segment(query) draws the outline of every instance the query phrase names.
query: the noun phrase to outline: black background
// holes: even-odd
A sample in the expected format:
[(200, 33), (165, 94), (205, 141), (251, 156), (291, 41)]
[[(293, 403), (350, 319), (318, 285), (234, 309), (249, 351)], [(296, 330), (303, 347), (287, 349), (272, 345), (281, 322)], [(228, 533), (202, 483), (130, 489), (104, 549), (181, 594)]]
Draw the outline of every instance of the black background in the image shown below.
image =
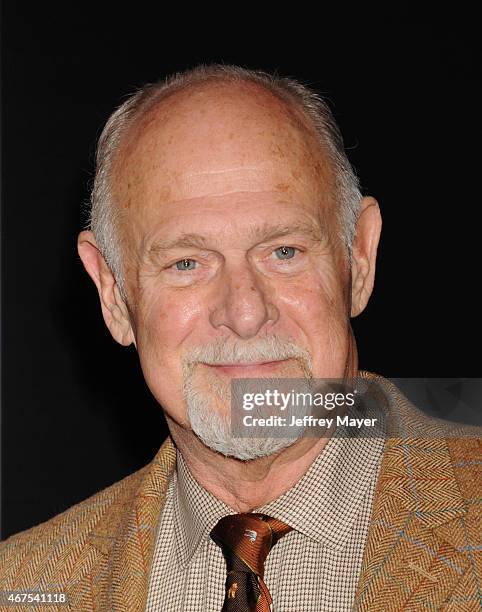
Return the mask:
[(134, 349), (115, 345), (103, 324), (97, 294), (76, 253), (76, 235), (86, 219), (80, 208), (87, 198), (95, 142), (108, 115), (134, 87), (201, 62), (220, 61), (292, 75), (325, 94), (341, 126), (350, 158), (361, 178), (363, 192), (379, 199), (384, 220), (375, 291), (367, 309), (353, 324), (359, 347), (360, 367), (391, 377), (481, 377), (481, 361), (473, 349), (479, 345), (480, 209), (479, 130), (477, 125), (481, 104), (475, 16), (451, 15), (423, 17), (406, 14), (350, 14), (348, 10), (316, 19), (310, 14), (289, 15), (282, 27), (276, 15), (267, 20), (241, 7), (225, 13), (194, 15), (186, 8), (182, 18), (157, 13), (146, 5), (110, 5), (102, 14), (93, 6), (9, 2), (3, 4), (2, 243), (3, 283), (2, 538), (45, 520), (144, 465), (152, 458), (166, 433), (161, 411), (145, 386)]

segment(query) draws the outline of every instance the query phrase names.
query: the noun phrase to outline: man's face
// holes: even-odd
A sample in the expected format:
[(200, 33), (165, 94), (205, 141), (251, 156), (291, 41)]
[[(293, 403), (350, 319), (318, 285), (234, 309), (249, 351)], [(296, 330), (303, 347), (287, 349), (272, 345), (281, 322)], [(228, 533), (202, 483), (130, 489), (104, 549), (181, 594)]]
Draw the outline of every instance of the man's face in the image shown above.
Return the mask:
[(148, 386), (171, 419), (188, 428), (185, 395), (186, 385), (206, 399), (217, 415), (229, 412), (228, 388), (232, 377), (343, 377), (349, 348), (349, 269), (337, 226), (330, 165), (296, 115), (266, 92), (254, 86), (231, 87), (212, 85), (172, 96), (145, 117), (127, 136), (115, 165), (114, 182), (117, 203), (121, 206), (124, 262), (130, 319), (143, 372)]

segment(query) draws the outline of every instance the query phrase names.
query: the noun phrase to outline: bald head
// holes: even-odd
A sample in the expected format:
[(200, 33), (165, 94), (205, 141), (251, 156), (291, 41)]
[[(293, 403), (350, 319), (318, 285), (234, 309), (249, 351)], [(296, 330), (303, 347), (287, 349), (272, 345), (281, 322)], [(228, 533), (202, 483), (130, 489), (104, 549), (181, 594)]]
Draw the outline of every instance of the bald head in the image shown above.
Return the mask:
[[(340, 234), (347, 247), (351, 244), (358, 202), (360, 198), (356, 178), (340, 156), (340, 140), (328, 108), (314, 94), (296, 82), (267, 75), (234, 68), (236, 78), (229, 74), (229, 67), (204, 67), (204, 75), (201, 67), (160, 85), (147, 87), (125, 103), (110, 119), (99, 144), (97, 177), (92, 200), (92, 227), (104, 256), (123, 286), (124, 272), (121, 257), (127, 262), (126, 251), (140, 235), (142, 222), (152, 223), (153, 219), (147, 210), (158, 211), (162, 203), (185, 203), (199, 197), (213, 197), (231, 192), (264, 191), (268, 189), (294, 199), (300, 189), (307, 191), (322, 204), (329, 201), (339, 222)], [(267, 172), (271, 174), (269, 184), (265, 181)]]
[[(312, 129), (308, 128), (300, 113), (258, 85), (249, 83), (206, 83), (177, 93), (159, 103), (132, 125), (119, 148), (113, 167), (112, 179), (115, 205), (120, 207), (123, 232), (136, 228), (136, 220), (146, 214), (146, 206), (152, 207), (155, 213), (162, 214), (162, 205), (168, 203), (185, 203), (195, 198), (210, 197), (236, 192), (273, 191), (281, 198), (295, 197), (298, 190), (310, 190), (313, 199), (320, 201), (329, 199), (334, 189), (333, 173), (328, 159), (320, 149)], [(266, 182), (266, 175), (270, 174), (270, 182)]]

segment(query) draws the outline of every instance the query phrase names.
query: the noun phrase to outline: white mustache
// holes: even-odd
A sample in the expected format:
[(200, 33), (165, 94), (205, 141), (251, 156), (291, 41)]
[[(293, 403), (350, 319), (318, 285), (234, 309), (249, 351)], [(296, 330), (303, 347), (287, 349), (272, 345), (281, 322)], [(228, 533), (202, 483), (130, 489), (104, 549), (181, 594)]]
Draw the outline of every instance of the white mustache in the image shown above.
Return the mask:
[(184, 357), (183, 364), (190, 369), (195, 363), (202, 363), (210, 365), (230, 365), (245, 364), (251, 362), (258, 362), (280, 361), (292, 358), (302, 361), (307, 371), (311, 372), (312, 368), (311, 354), (290, 340), (285, 340), (273, 335), (266, 338), (258, 339), (255, 344), (248, 345), (237, 342), (229, 344), (224, 340), (218, 340), (212, 344), (200, 347), (196, 347), (188, 351)]

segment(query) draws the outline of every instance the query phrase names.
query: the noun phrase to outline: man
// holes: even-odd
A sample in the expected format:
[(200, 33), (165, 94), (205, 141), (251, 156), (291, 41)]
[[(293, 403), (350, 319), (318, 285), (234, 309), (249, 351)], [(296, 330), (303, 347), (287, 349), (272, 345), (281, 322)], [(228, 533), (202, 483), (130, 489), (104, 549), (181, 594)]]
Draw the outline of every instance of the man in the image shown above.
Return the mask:
[[(105, 322), (117, 343), (136, 346), (146, 382), (165, 413), (171, 435), (148, 466), (41, 525), (15, 535), (2, 543), (1, 589), (66, 592), (71, 610), (292, 610), (479, 610), (482, 593), (480, 525), (480, 431), (445, 426), (421, 414), (387, 380), (359, 370), (350, 320), (364, 310), (372, 291), (381, 221), (378, 203), (371, 197), (361, 197), (356, 178), (344, 153), (341, 137), (327, 106), (312, 92), (295, 81), (230, 66), (201, 66), (139, 91), (111, 116), (99, 141), (90, 230), (79, 233), (78, 252), (98, 290)], [(374, 436), (300, 435), (289, 438), (236, 436), (231, 430), (230, 385), (234, 379), (354, 379), (377, 384), (375, 412), (383, 426)]]

